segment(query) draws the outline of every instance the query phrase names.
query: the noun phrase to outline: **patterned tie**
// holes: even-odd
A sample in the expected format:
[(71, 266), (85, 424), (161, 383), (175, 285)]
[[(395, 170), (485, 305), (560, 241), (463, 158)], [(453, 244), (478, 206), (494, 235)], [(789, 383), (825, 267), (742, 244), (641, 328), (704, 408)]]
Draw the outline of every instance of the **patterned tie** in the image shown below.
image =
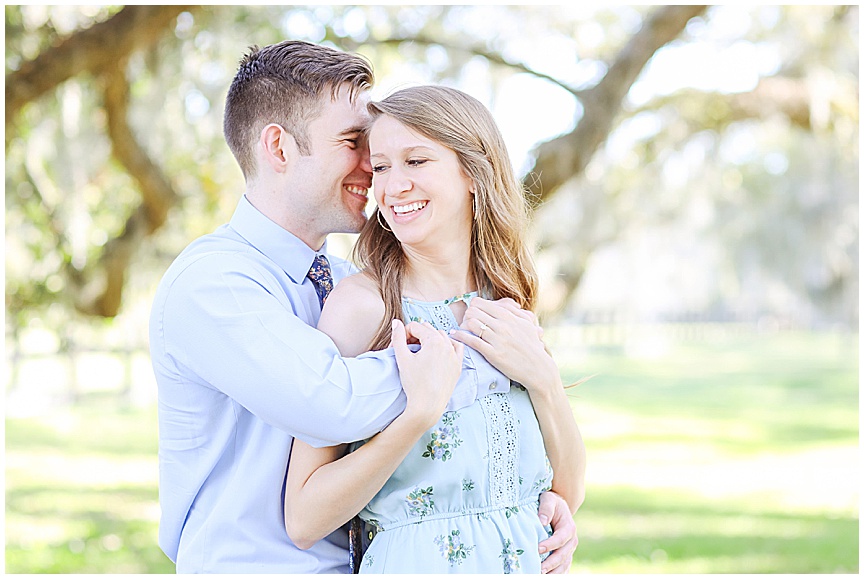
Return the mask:
[(314, 286), (322, 308), (329, 294), (333, 287), (333, 281), (330, 266), (326, 256), (317, 253), (307, 276), (312, 282)]

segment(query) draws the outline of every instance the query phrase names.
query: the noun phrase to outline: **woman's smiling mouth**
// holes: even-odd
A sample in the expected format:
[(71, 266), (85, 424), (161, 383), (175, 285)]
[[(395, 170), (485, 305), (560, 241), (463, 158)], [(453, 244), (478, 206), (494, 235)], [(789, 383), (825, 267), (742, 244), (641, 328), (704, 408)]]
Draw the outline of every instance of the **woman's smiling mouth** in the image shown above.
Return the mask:
[(396, 205), (392, 206), (393, 212), (398, 215), (407, 215), (418, 211), (423, 209), (427, 205), (428, 201), (419, 201), (403, 205)]

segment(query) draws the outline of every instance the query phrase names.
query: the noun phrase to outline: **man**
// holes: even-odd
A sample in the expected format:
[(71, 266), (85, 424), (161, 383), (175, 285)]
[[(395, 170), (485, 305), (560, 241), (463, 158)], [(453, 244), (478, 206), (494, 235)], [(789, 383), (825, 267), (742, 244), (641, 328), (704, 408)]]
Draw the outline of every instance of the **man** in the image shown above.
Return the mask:
[[(342, 529), (304, 552), (290, 542), (282, 521), (284, 482), (293, 436), (319, 446), (364, 439), (380, 431), (404, 409), (405, 399), (400, 383), (441, 382), (438, 369), (462, 363), (449, 339), (416, 323), (407, 328), (423, 345), (415, 354), (408, 351), (406, 329), (396, 324), (393, 349), (342, 359), (330, 338), (314, 329), (330, 287), (351, 272), (350, 264), (326, 254), (326, 235), (335, 232), (357, 232), (363, 224), (371, 173), (363, 133), (372, 69), (358, 56), (307, 43), (287, 41), (260, 49), (255, 48), (242, 60), (226, 99), (224, 135), (244, 174), (247, 188), (230, 222), (188, 246), (166, 272), (155, 297), (150, 324), (151, 355), (159, 389), (160, 485), (160, 546), (177, 565), (177, 572), (290, 573), (347, 572), (347, 537)], [(543, 546), (552, 551), (550, 569), (566, 571), (575, 546), (575, 527), (565, 502), (551, 493), (541, 501), (541, 511), (557, 531)], [(447, 409), (461, 408), (490, 391), (505, 388), (490, 369), (463, 369)]]

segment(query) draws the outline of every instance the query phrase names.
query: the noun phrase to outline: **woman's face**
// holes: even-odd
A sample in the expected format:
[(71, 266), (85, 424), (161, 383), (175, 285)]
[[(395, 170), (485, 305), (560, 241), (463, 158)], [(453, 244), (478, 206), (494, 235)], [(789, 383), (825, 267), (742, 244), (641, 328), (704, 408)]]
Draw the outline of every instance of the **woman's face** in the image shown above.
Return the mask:
[(437, 142), (419, 134), (392, 117), (382, 114), (374, 123), (369, 134), (370, 159), (372, 167), (374, 195), (380, 211), (388, 225), (403, 245), (422, 246), (441, 243), (445, 240), (470, 242), (472, 215), (471, 181), (463, 172), (455, 152)]

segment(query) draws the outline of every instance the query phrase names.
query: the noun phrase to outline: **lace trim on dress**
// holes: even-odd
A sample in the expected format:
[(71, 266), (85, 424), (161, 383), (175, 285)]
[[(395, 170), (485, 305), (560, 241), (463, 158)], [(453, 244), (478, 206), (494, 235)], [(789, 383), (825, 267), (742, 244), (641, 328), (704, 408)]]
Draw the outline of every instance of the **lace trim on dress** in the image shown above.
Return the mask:
[(453, 317), (449, 306), (441, 305), (435, 305), (432, 309), (432, 313), (434, 317), (432, 324), (435, 327), (446, 332), (450, 330), (453, 326), (451, 319)]
[(518, 470), (519, 436), (515, 413), (510, 403), (508, 393), (491, 394), (479, 399), (482, 411), (486, 417), (487, 438), (489, 445), (489, 467), (490, 505), (515, 505), (518, 501)]

